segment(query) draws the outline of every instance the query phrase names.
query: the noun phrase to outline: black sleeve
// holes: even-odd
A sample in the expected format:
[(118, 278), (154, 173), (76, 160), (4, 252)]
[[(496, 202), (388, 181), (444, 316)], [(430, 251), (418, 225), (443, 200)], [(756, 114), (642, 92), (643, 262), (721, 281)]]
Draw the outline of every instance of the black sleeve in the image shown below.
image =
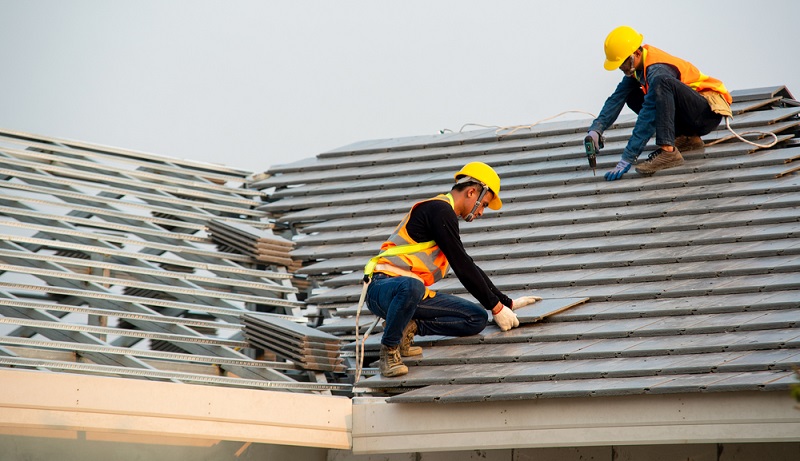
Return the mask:
[(500, 302), (507, 307), (512, 308), (513, 300), (503, 293), (494, 285), (490, 279), (483, 271), (480, 267), (476, 266), (481, 273), (485, 281), (489, 287), (492, 292), (498, 297)]
[(496, 288), (485, 273), (478, 267), (467, 253), (460, 238), (458, 218), (449, 204), (438, 200), (421, 203), (412, 212), (407, 227), (409, 236), (417, 242), (434, 240), (446, 257), (451, 267), (461, 283), (482, 306), (490, 310), (499, 302), (510, 307), (511, 300)]

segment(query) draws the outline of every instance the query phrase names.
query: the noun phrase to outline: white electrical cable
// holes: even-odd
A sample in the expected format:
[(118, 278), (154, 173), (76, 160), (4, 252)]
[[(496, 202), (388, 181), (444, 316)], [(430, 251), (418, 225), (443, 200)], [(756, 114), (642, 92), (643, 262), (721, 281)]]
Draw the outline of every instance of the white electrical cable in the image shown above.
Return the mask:
[(506, 136), (510, 135), (521, 129), (530, 129), (539, 124), (543, 122), (551, 120), (561, 116), (568, 113), (580, 113), (590, 115), (593, 119), (597, 118), (594, 114), (585, 111), (579, 110), (568, 110), (547, 118), (538, 121), (532, 124), (528, 125), (515, 125), (502, 127), (498, 127), (495, 133), (499, 133), (506, 130), (510, 130), (510, 132), (504, 135)]
[(484, 125), (476, 123), (465, 123), (460, 129), (458, 133), (463, 132), (464, 128), (468, 127), (469, 126), (475, 126), (485, 128), (497, 128), (499, 129), (500, 127), (496, 125)]
[[(731, 117), (725, 117), (726, 123), (726, 128), (738, 139), (743, 142), (759, 148), (770, 148), (774, 146), (778, 143), (778, 136), (774, 133), (754, 130), (737, 133), (730, 125)], [(500, 136), (509, 136), (521, 129), (530, 129), (543, 122), (548, 121), (568, 113), (580, 113), (589, 115), (594, 119), (597, 117), (592, 113), (580, 110), (568, 110), (547, 118), (538, 121), (529, 125), (514, 125), (508, 126), (486, 125), (471, 123), (464, 124), (458, 132), (463, 132), (464, 128), (471, 126), (476, 126), (484, 128), (496, 128), (495, 134), (498, 134), (506, 130), (510, 131)], [(772, 136), (773, 141), (767, 144), (759, 144), (748, 140), (742, 137), (747, 134), (760, 134)], [(710, 143), (706, 143), (705, 146), (711, 146), (722, 142), (726, 140), (724, 137)], [(444, 129), (440, 133), (449, 132), (453, 130)]]
[[(521, 129), (529, 129), (541, 123), (558, 117), (568, 113), (581, 113), (590, 115), (593, 119), (597, 117), (592, 113), (580, 110), (568, 110), (547, 118), (538, 121), (529, 125), (514, 125), (508, 126), (486, 125), (475, 123), (466, 123), (459, 129), (459, 133), (463, 132), (464, 129), (469, 126), (474, 126), (484, 128), (496, 128), (495, 134), (505, 130), (511, 130), (511, 132), (505, 135), (510, 135)], [(449, 129), (441, 129), (440, 132), (442, 134), (446, 132), (454, 132)]]

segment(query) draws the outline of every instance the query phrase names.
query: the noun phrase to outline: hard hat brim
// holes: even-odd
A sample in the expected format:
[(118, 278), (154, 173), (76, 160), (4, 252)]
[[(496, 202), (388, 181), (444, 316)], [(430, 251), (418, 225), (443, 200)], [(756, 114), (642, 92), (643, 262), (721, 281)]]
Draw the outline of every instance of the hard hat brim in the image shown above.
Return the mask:
[(499, 210), (502, 206), (502, 202), (500, 198), (495, 194), (493, 199), (489, 202), (488, 207), (493, 210)]
[(492, 192), (493, 198), (489, 203), (488, 207), (493, 210), (499, 210), (502, 206), (502, 202), (498, 195), (500, 188), (500, 179), (496, 172), (492, 167), (485, 163), (476, 161), (464, 165), (461, 170), (454, 174), (454, 178), (457, 184), (462, 180), (469, 180), (474, 181), (480, 184), (485, 188)]
[(617, 70), (628, 57), (619, 60), (611, 61), (610, 62), (607, 58), (604, 62), (604, 68), (609, 71), (612, 71)]

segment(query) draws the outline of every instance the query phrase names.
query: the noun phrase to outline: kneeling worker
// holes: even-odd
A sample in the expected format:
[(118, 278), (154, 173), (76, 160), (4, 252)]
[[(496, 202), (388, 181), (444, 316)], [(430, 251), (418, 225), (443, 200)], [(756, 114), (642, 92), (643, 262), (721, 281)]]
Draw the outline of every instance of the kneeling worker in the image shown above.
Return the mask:
[[(370, 312), (385, 319), (380, 355), (380, 373), (388, 377), (403, 375), (409, 371), (400, 356), (420, 356), (422, 349), (412, 345), (414, 335), (467, 336), (477, 334), (485, 328), (488, 320), (487, 310), (491, 310), (496, 324), (504, 331), (519, 326), (519, 321), (512, 309), (523, 307), (542, 298), (528, 296), (512, 300), (498, 289), (467, 253), (460, 238), (458, 217), (468, 222), (481, 217), (486, 207), (497, 211), (501, 208), (500, 189), (500, 178), (491, 167), (481, 162), (470, 162), (455, 174), (455, 184), (449, 193), (416, 203), (381, 248), (381, 254), (371, 260), (365, 273), (373, 275), (367, 289), (366, 299)], [(480, 305), (454, 295), (434, 292), (426, 288), (447, 275), (449, 265), (463, 285)]]

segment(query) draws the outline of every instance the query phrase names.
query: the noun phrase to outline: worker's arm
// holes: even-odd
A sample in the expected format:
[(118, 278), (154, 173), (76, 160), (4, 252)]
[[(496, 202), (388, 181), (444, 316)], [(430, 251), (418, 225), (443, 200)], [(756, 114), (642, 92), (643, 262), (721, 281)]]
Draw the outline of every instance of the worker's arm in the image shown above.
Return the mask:
[(493, 309), (499, 302), (510, 307), (511, 300), (500, 292), (488, 279), (488, 278), (467, 253), (460, 238), (458, 219), (451, 206), (446, 202), (436, 200), (422, 203), (413, 209), (407, 227), (410, 237), (418, 242), (434, 240), (446, 257), (451, 267), (461, 283), (482, 306), (489, 310)]
[(485, 282), (489, 288), (498, 298), (501, 303), (506, 306), (512, 307), (512, 300), (507, 296), (500, 291), (493, 283), (490, 279), (481, 268), (476, 265), (476, 267), (482, 276)]
[(615, 122), (621, 111), (625, 106), (628, 96), (633, 91), (641, 91), (640, 85), (635, 78), (624, 76), (617, 86), (615, 90), (606, 100), (597, 119), (594, 120), (588, 131), (594, 131), (601, 134)]

